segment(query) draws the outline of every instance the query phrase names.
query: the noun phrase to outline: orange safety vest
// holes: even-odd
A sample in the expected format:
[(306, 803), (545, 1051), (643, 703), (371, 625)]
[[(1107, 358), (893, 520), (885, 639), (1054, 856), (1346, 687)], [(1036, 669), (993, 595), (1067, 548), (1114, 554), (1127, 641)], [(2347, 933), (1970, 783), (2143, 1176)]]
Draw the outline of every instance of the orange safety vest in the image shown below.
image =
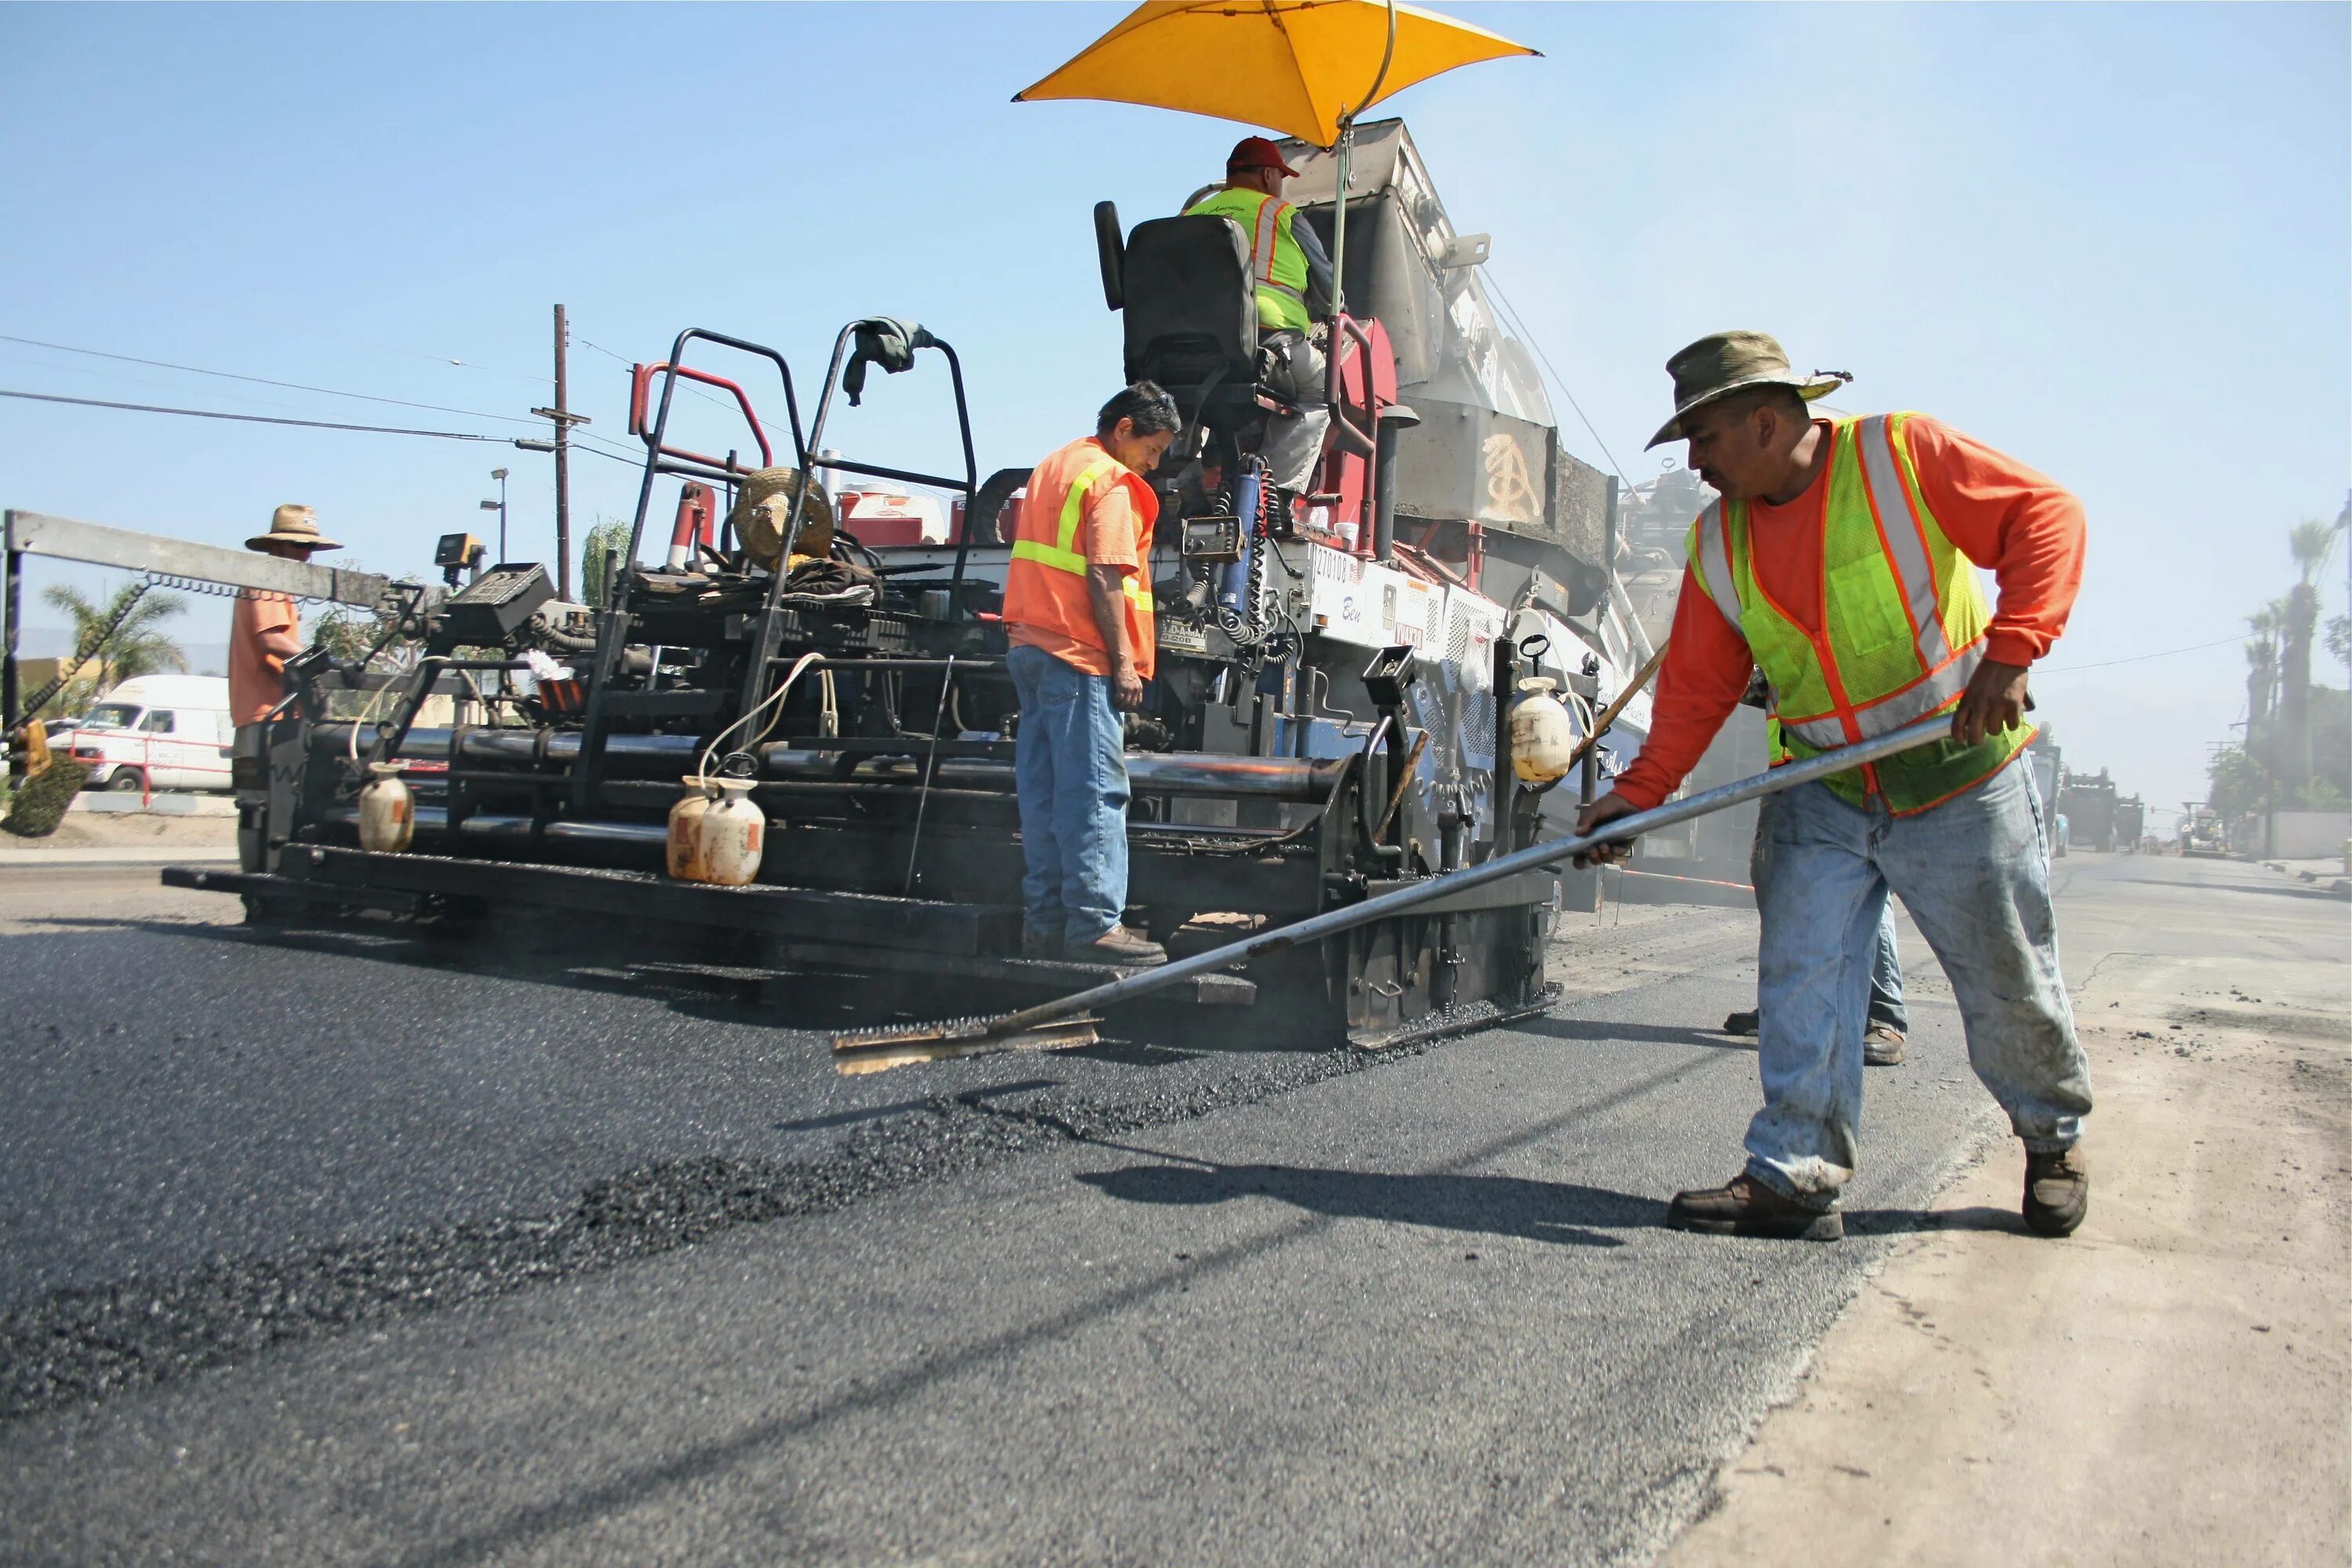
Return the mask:
[(1155, 670), (1154, 606), (1147, 573), (1159, 502), (1147, 481), (1111, 456), (1094, 437), (1068, 444), (1047, 458), (1031, 475), (1014, 526), (1003, 612), (1005, 622), (1037, 627), (1108, 654), (1095, 618), (1087, 584), (1087, 562), (1078, 541), (1087, 499), (1104, 486), (1125, 488), (1135, 512), (1137, 568), (1124, 578), (1125, 637), (1139, 678), (1150, 680)]

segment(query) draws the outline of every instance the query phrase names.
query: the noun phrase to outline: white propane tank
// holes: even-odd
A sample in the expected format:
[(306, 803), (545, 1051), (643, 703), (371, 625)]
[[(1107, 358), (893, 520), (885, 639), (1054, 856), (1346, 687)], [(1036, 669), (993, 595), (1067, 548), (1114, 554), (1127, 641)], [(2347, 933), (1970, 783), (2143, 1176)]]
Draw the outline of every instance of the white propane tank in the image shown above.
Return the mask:
[(1549, 785), (1563, 777), (1571, 766), (1577, 738), (1574, 722), (1564, 705), (1551, 694), (1558, 683), (1549, 677), (1529, 677), (1517, 682), (1518, 694), (1508, 710), (1508, 733), (1515, 775), (1523, 783)]
[(763, 810), (749, 798), (754, 780), (688, 775), (682, 780), (688, 793), (672, 807), (667, 823), (667, 867), (673, 879), (725, 886), (746, 886), (756, 880), (763, 851), (766, 821)]
[(396, 854), (409, 849), (415, 828), (412, 790), (401, 775), (404, 764), (397, 763), (370, 763), (371, 781), (361, 789), (358, 798), (360, 844), (365, 851)]

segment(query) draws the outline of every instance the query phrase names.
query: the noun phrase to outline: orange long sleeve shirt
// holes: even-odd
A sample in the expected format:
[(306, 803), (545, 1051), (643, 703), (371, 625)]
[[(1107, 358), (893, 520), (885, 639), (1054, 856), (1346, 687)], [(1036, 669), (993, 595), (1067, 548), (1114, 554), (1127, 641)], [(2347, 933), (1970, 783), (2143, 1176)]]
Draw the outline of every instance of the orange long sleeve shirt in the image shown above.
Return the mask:
[[(1983, 657), (1996, 662), (2029, 666), (2045, 654), (2063, 630), (2079, 589), (2085, 548), (2085, 514), (2075, 497), (2039, 472), (1926, 416), (1913, 416), (1902, 426), (1924, 500), (1945, 534), (1970, 562), (1992, 569), (1998, 592)], [(1686, 565), (1664, 663), (1658, 676), (1651, 731), (1635, 762), (1614, 781), (1613, 789), (1641, 810), (1660, 805), (1692, 770), (1746, 690), (1755, 665), (1748, 646), (1704, 592), (1694, 590)], [(1761, 586), (1810, 631), (1819, 632), (1824, 621), (1822, 555), (1829, 467), (1826, 463), (1806, 491), (1784, 506), (1750, 502), (1753, 567)]]

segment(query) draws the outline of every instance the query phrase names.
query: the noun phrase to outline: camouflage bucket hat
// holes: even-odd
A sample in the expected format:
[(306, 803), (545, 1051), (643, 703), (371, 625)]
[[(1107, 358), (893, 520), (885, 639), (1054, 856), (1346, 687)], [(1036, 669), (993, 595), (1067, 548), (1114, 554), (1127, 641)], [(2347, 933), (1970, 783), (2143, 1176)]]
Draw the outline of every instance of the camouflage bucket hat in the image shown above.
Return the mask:
[(1688, 413), (1731, 393), (1757, 385), (1778, 384), (1790, 386), (1809, 401), (1821, 397), (1853, 380), (1847, 373), (1817, 371), (1809, 376), (1795, 374), (1780, 343), (1769, 333), (1736, 331), (1711, 334), (1682, 349), (1668, 361), (1666, 367), (1675, 383), (1675, 413), (1647, 443), (1645, 448), (1685, 437), (1682, 421)]

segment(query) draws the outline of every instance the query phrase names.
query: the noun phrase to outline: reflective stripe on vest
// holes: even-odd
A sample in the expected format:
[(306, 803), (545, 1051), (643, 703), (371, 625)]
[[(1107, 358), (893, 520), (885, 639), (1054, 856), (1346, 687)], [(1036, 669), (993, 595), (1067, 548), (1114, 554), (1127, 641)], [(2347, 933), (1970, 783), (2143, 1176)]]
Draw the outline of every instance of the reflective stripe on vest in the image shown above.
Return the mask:
[[(1929, 716), (1956, 700), (1963, 693), (1981, 658), (1981, 638), (1947, 664), (1906, 690), (1853, 710), (1855, 724), (1863, 739), (1872, 738)], [(1836, 715), (1803, 720), (1780, 719), (1784, 731), (1815, 748), (1828, 750), (1848, 743), (1843, 721)]]
[(1306, 297), (1303, 291), (1278, 282), (1274, 276), (1275, 258), (1277, 250), (1282, 215), (1292, 210), (1289, 204), (1269, 196), (1261, 202), (1256, 221), (1252, 254), (1255, 284), (1259, 289), (1270, 289), (1304, 303)]
[[(1046, 568), (1085, 576), (1089, 567), (1086, 555), (1076, 548), (1077, 531), (1083, 520), (1084, 500), (1098, 479), (1115, 475), (1120, 465), (1114, 459), (1104, 459), (1087, 468), (1068, 489), (1057, 522), (1057, 543), (1050, 544), (1029, 539), (1017, 539), (1011, 551), (1013, 560), (1026, 561)], [(1150, 590), (1141, 584), (1139, 572), (1127, 574), (1122, 580), (1123, 591), (1140, 611), (1150, 613), (1156, 608)]]
[(1938, 592), (1921, 524), (1903, 484), (1886, 415), (1863, 418), (1855, 432), (1866, 489), (1890, 563), (1905, 595), (1923, 668), (1934, 672), (1953, 658), (1941, 622)]
[(1700, 569), (1698, 584), (1735, 632), (1745, 637), (1736, 576), (1732, 568), (1721, 500), (1710, 505), (1699, 521), (1695, 558)]

